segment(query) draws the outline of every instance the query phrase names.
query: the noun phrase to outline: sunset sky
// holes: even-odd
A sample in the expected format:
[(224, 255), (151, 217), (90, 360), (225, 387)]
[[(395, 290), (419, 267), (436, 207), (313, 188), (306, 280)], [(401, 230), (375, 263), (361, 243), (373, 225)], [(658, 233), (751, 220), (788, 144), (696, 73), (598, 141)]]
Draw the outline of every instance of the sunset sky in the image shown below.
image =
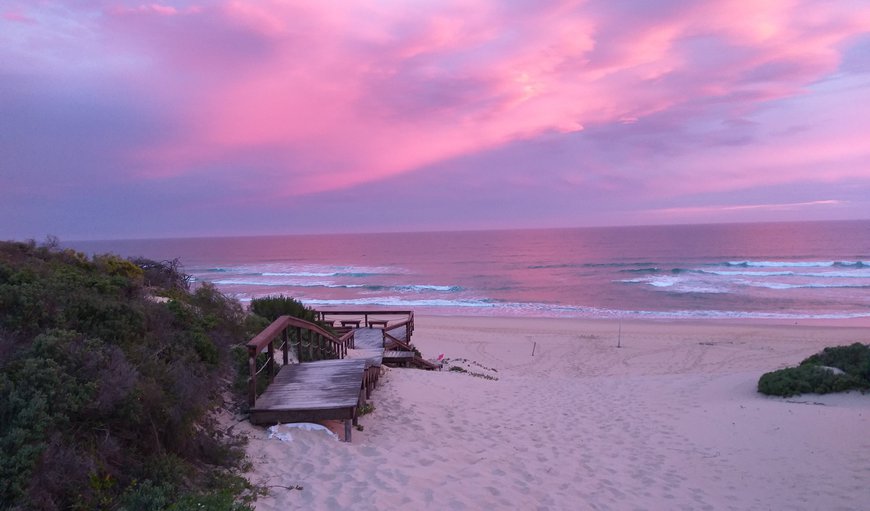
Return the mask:
[(142, 2), (103, 0), (3, 0), (0, 4), (0, 239), (41, 238), (51, 233), (65, 240), (286, 233), (357, 232), (870, 218), (870, 1), (806, 1), (616, 1), (508, 0), (474, 1), (381, 0), (335, 1), (231, 0)]

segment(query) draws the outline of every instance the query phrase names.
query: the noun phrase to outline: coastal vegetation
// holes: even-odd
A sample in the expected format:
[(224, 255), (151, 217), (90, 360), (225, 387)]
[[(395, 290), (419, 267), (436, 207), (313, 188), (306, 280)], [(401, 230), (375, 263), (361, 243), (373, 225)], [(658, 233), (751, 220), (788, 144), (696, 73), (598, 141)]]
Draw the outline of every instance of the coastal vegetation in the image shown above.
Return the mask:
[(241, 306), (206, 283), (190, 291), (187, 276), (180, 272), (176, 261), (126, 260), (109, 254), (90, 257), (78, 252), (60, 249), (55, 241), (44, 244), (0, 242), (0, 509), (17, 509), (246, 510), (255, 491), (241, 475), (245, 459), (239, 442), (219, 429), (211, 412), (224, 404), (236, 368), (232, 349), (244, 344), (264, 323), (264, 319), (245, 313)]
[(758, 381), (758, 391), (764, 394), (786, 397), (807, 393), (821, 394), (857, 390), (864, 392), (870, 390), (870, 345), (855, 343), (848, 346), (829, 347), (820, 352), (805, 359), (797, 366), (766, 373)]
[(315, 322), (317, 318), (315, 310), (306, 306), (301, 302), (291, 297), (280, 295), (276, 296), (269, 296), (252, 299), (250, 307), (251, 312), (271, 322), (283, 315), (288, 315), (311, 322)]

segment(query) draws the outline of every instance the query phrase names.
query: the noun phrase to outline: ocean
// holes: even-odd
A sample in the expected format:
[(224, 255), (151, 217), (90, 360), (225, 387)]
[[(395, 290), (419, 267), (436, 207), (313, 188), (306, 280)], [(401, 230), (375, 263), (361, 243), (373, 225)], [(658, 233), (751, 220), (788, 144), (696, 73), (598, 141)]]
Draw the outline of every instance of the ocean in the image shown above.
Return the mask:
[(412, 309), (423, 314), (603, 318), (772, 318), (781, 319), (870, 317), (870, 221), (817, 222), (659, 226), (453, 232), (316, 235), (69, 242), (63, 244), (88, 253), (113, 253), (127, 257), (141, 256), (157, 260), (178, 259), (196, 286), (207, 281), (243, 303), (265, 295), (290, 295), (315, 308), (379, 308)]

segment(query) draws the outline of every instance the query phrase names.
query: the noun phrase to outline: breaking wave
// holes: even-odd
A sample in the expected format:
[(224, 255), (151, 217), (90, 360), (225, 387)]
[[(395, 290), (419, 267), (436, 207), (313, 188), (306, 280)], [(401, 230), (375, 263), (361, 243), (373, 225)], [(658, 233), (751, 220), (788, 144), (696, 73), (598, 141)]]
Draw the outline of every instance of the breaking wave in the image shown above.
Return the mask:
[(767, 268), (786, 267), (800, 268), (803, 267), (838, 267), (861, 268), (866, 268), (870, 267), (870, 261), (753, 261), (746, 260), (742, 261), (731, 261), (727, 262), (728, 266)]

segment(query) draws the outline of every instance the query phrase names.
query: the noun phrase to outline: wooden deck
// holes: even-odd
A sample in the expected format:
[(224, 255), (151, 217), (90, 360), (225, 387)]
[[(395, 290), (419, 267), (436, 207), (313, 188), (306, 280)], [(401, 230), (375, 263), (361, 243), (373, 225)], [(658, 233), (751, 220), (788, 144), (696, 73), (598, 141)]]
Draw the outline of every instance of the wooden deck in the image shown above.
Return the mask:
[[(358, 408), (369, 397), (378, 380), (383, 359), (385, 338), (399, 338), (408, 343), (413, 327), (413, 311), (386, 311), (340, 312), (330, 311), (330, 315), (338, 316), (341, 324), (365, 324), (365, 328), (356, 328), (338, 337), (323, 328), (335, 325), (333, 320), (328, 320), (322, 312), (318, 324), (285, 316), (279, 318), (248, 343), (250, 376), (249, 381), (249, 402), (251, 423), (262, 425), (290, 422), (330, 420), (344, 420), (346, 442), (351, 440), (351, 423), (356, 424)], [(264, 370), (267, 376), (267, 387), (258, 397), (257, 382)], [(291, 348), (299, 357), (300, 363), (289, 363)], [(283, 351), (283, 364), (279, 367), (275, 357), (278, 350)], [(258, 356), (264, 353), (268, 355), (265, 363), (258, 362)], [(313, 357), (331, 357), (335, 358), (311, 361)], [(393, 318), (398, 315), (406, 315), (400, 322)], [(362, 314), (361, 322), (352, 318)], [(370, 328), (371, 321), (379, 328)], [(390, 316), (386, 320), (377, 316)], [(345, 358), (350, 352), (353, 357)]]
[(250, 410), (250, 419), (253, 424), (267, 424), (334, 419), (345, 421), (345, 441), (351, 441), (351, 421), (355, 422), (366, 365), (366, 359), (333, 359), (283, 366), (278, 372), (273, 381), (259, 397), (256, 401), (255, 407)]

